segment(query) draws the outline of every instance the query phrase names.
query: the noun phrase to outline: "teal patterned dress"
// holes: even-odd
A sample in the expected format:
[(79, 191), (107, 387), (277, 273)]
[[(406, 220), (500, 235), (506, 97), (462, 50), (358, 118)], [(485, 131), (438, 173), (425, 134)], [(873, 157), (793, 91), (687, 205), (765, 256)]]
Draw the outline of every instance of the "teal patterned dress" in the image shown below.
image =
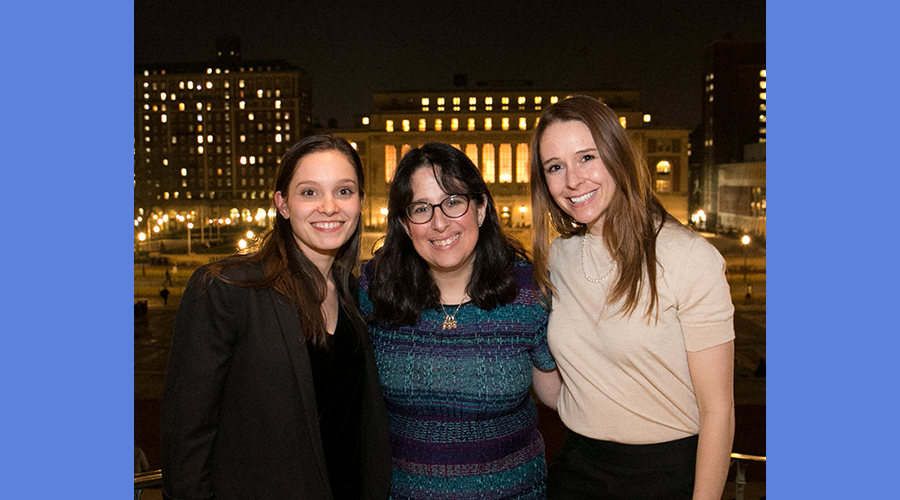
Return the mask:
[[(395, 328), (369, 322), (380, 378), (389, 413), (393, 470), (391, 499), (545, 499), (546, 468), (543, 439), (537, 429), (537, 409), (529, 394), (532, 378), (532, 365), (546, 371), (555, 367), (546, 339), (548, 313), (539, 303), (539, 296), (532, 286), (532, 266), (520, 260), (515, 267), (519, 289), (518, 297), (511, 303), (487, 312), (470, 303), (464, 303), (456, 314), (457, 329), (442, 330), (444, 314), (440, 309), (424, 311), (418, 325)], [(364, 316), (373, 312), (368, 292), (370, 270), (367, 266), (360, 281), (361, 306)]]

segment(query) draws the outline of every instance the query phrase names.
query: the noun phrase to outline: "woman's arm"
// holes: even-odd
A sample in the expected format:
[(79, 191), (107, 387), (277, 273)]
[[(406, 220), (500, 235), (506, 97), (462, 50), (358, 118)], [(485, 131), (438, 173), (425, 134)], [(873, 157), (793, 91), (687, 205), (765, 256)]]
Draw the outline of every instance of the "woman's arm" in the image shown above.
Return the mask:
[(554, 410), (557, 410), (557, 404), (561, 386), (561, 378), (558, 368), (554, 368), (548, 371), (541, 370), (533, 366), (533, 390), (543, 404)]
[(163, 473), (163, 496), (168, 499), (210, 498), (212, 494), (210, 463), (212, 447), (217, 431), (219, 400), (230, 363), (238, 331), (234, 319), (234, 308), (227, 285), (217, 279), (207, 287), (203, 284), (203, 267), (192, 276), (186, 288), (178, 310), (168, 364), (162, 401), (161, 430), (161, 462)]
[(700, 415), (700, 427), (693, 500), (719, 500), (723, 492), (729, 468), (734, 435), (734, 408), (733, 385), (734, 359), (734, 341), (728, 342), (696, 352), (687, 352), (688, 365), (698, 403)]

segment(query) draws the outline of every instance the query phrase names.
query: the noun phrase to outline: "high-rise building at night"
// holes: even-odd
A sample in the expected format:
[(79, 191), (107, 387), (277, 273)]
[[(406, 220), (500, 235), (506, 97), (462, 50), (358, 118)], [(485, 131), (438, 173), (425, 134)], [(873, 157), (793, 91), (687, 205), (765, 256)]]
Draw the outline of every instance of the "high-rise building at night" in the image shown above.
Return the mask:
[(226, 218), (247, 220), (267, 213), (272, 204), (271, 182), (279, 162), (287, 149), (311, 132), (310, 80), (304, 71), (282, 60), (241, 61), (239, 39), (220, 38), (217, 43), (217, 57), (209, 62), (141, 65), (135, 67), (135, 164), (134, 168), (135, 220), (145, 220), (154, 215), (192, 219), (195, 227), (206, 227), (211, 219)]
[(569, 95), (579, 94), (592, 96), (604, 102), (616, 112), (623, 127), (627, 129), (650, 169), (655, 188), (667, 209), (683, 222), (687, 222), (688, 152), (688, 129), (657, 127), (650, 116), (640, 109), (639, 92), (630, 90), (541, 90), (533, 88), (529, 82), (508, 81), (479, 83), (472, 87), (467, 86), (464, 74), (454, 77), (455, 86), (445, 90), (375, 92), (372, 112), (358, 119), (356, 128), (332, 131), (349, 139), (356, 145), (367, 171), (366, 186), (367, 201), (363, 216), (367, 228), (384, 228), (386, 221), (388, 192), (391, 178), (402, 156), (410, 149), (429, 142), (441, 142), (453, 145), (466, 154), (481, 171), (492, 193), (503, 222), (508, 228), (530, 228), (530, 150), (532, 132), (543, 109)]
[(692, 154), (698, 155), (698, 160), (692, 160), (690, 209), (694, 222), (700, 229), (713, 230), (765, 230), (765, 186), (757, 186), (746, 196), (729, 192), (726, 200), (747, 200), (747, 207), (727, 207), (724, 211), (731, 213), (744, 213), (748, 216), (763, 218), (750, 227), (738, 228), (725, 226), (719, 216), (720, 206), (719, 166), (745, 162), (744, 153), (746, 145), (766, 143), (766, 61), (765, 42), (744, 42), (729, 40), (719, 40), (708, 45), (703, 52), (703, 93), (701, 122), (692, 138)]

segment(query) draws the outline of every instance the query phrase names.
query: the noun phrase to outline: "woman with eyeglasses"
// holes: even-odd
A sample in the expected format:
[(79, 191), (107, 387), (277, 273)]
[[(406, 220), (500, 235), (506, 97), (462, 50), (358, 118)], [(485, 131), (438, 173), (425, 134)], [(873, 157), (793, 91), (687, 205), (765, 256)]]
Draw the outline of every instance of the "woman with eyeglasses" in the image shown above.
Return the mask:
[(532, 268), (520, 243), (503, 234), (493, 200), (477, 167), (458, 148), (433, 142), (405, 154), (392, 181), (388, 205), (388, 227), (384, 245), (364, 268), (360, 281), (361, 308), (368, 321), (382, 387), (389, 413), (393, 471), (391, 499), (546, 498), (546, 468), (543, 439), (537, 429), (537, 409), (528, 392), (531, 387), (544, 404), (554, 409), (561, 382), (545, 338), (548, 314), (532, 275)]

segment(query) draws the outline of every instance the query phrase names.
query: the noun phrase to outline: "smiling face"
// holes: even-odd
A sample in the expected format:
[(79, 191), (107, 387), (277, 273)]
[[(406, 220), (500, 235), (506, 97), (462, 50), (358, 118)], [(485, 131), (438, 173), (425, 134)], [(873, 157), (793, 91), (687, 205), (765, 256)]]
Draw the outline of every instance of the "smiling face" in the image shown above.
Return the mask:
[(355, 234), (363, 199), (354, 166), (342, 153), (332, 150), (309, 153), (298, 161), (286, 193), (279, 191), (275, 193), (275, 202), (281, 215), (290, 222), (294, 238), (303, 254), (314, 263), (330, 265), (338, 251)]
[(564, 121), (549, 125), (539, 140), (540, 156), (543, 173), (550, 195), (559, 207), (576, 221), (585, 225), (592, 234), (601, 235), (603, 219), (617, 189), (616, 183), (602, 160), (589, 128), (581, 121)]
[[(469, 208), (465, 214), (458, 218), (448, 218), (440, 208), (435, 207), (432, 219), (428, 222), (421, 224), (414, 224), (404, 217), (403, 224), (417, 252), (427, 263), (433, 275), (465, 272), (467, 277), (471, 275), (475, 254), (475, 249), (479, 236), (479, 228), (485, 217), (486, 211), (484, 204), (472, 199), (469, 203)], [(451, 194), (466, 194), (464, 193), (447, 193), (441, 187), (432, 168), (423, 165), (411, 175), (412, 203), (422, 202), (432, 204), (439, 204)]]

